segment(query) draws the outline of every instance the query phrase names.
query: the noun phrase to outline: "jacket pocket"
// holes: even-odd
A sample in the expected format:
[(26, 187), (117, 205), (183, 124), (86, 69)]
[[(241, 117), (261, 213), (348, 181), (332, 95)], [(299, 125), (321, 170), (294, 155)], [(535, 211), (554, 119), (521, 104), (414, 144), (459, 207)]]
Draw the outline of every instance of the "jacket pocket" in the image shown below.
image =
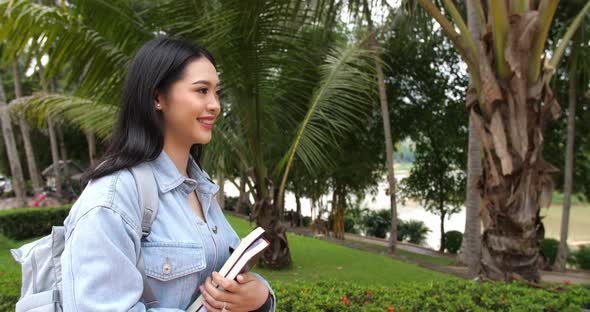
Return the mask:
[(190, 242), (154, 241), (142, 242), (142, 250), (144, 259), (146, 276), (162, 281), (170, 281), (202, 270), (206, 268), (205, 250), (201, 244)]

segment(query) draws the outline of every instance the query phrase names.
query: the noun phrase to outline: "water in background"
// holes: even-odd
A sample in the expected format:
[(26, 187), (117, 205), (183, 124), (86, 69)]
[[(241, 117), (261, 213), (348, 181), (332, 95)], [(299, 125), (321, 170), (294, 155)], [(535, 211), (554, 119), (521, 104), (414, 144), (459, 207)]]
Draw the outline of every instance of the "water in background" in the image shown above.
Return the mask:
[[(398, 218), (404, 220), (416, 220), (423, 221), (431, 231), (428, 234), (425, 245), (431, 248), (438, 250), (440, 243), (440, 217), (425, 210), (419, 203), (409, 202), (402, 204), (398, 202), (397, 206)], [(388, 187), (386, 181), (378, 184), (378, 192), (375, 197), (368, 194), (360, 207), (366, 207), (372, 210), (390, 209), (389, 196), (385, 194)], [(449, 218), (445, 218), (445, 232), (451, 230), (457, 230), (463, 233), (465, 224), (465, 210), (463, 209), (458, 213), (453, 215)], [(285, 211), (291, 210), (296, 211), (296, 204), (294, 194), (286, 191), (285, 198)], [(239, 196), (239, 191), (232, 182), (226, 181), (224, 188), (226, 196), (231, 196), (235, 197)], [(310, 216), (310, 200), (307, 198), (301, 198), (302, 214), (305, 216)], [(320, 199), (324, 204), (332, 200), (332, 194), (328, 193)], [(400, 172), (395, 175), (398, 182), (403, 178), (407, 176), (407, 172)]]

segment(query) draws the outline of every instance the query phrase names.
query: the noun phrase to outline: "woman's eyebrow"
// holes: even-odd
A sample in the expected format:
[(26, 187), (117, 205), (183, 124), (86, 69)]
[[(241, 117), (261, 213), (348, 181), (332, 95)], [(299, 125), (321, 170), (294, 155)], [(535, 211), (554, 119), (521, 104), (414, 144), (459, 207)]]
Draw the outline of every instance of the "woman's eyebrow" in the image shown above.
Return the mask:
[[(205, 84), (209, 86), (213, 83), (207, 80), (199, 80), (197, 81), (196, 81), (192, 83), (193, 85), (196, 84), (201, 83)], [(218, 86), (221, 84), (218, 82), (217, 81), (216, 86)]]

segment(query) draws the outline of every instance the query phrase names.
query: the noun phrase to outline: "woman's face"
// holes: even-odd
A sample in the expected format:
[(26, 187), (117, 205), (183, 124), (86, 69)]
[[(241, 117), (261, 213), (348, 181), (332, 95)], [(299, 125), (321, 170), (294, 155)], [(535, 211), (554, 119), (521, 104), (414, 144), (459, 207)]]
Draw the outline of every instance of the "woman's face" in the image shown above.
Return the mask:
[(184, 70), (183, 77), (171, 85), (166, 95), (157, 96), (156, 109), (162, 110), (164, 121), (165, 140), (173, 140), (177, 143), (190, 145), (195, 144), (207, 144), (211, 139), (213, 125), (221, 110), (218, 93), (219, 89), (219, 80), (215, 67), (208, 59), (202, 57), (189, 63)]

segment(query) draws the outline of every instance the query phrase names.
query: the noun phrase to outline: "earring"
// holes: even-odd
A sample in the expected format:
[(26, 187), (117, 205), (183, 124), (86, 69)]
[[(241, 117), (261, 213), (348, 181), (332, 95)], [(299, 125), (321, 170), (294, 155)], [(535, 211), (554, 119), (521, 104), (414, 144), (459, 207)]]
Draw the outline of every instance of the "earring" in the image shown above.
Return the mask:
[(161, 110), (161, 106), (159, 103), (156, 107), (157, 110)]

